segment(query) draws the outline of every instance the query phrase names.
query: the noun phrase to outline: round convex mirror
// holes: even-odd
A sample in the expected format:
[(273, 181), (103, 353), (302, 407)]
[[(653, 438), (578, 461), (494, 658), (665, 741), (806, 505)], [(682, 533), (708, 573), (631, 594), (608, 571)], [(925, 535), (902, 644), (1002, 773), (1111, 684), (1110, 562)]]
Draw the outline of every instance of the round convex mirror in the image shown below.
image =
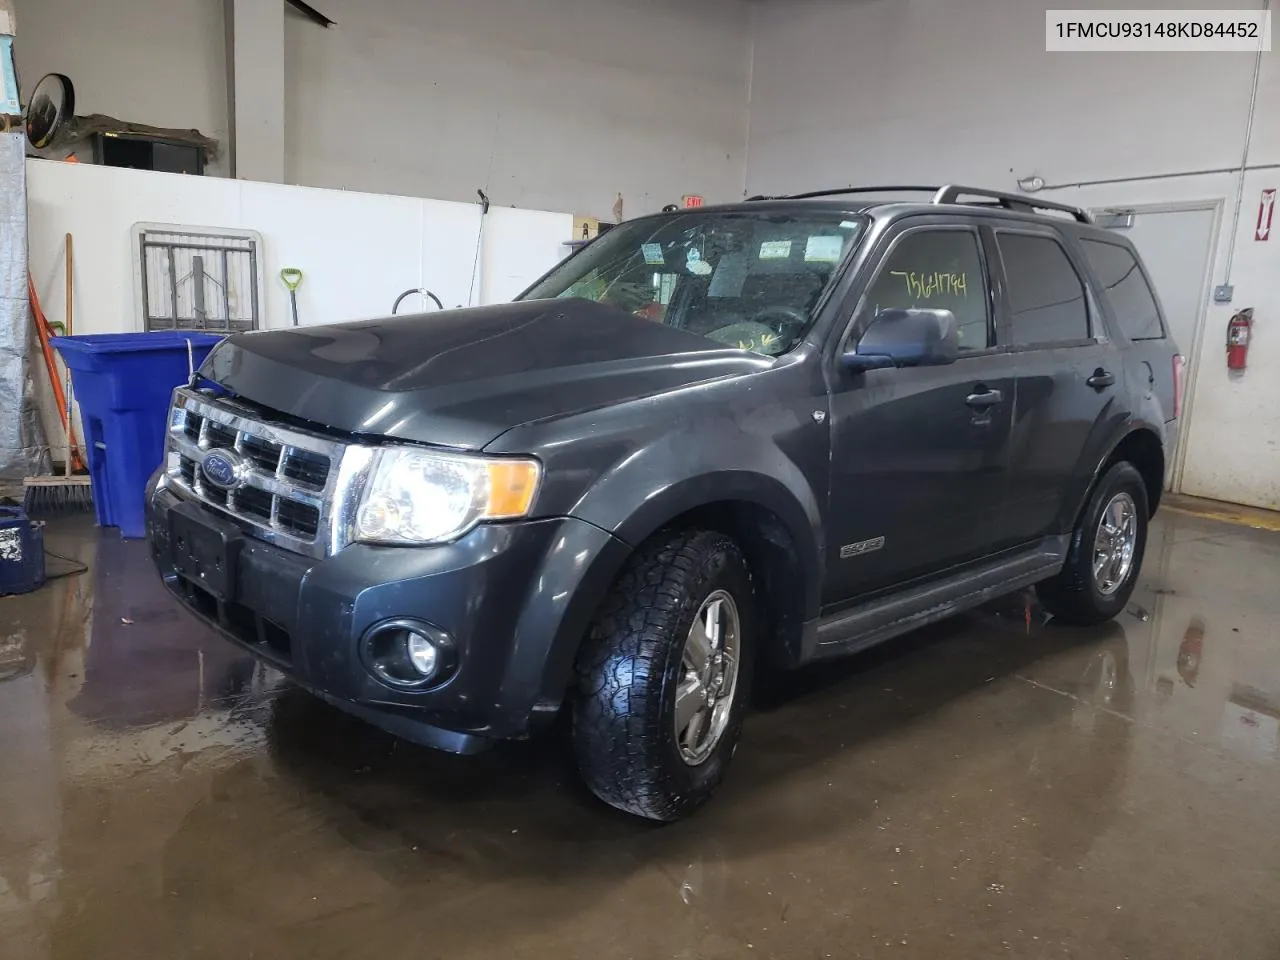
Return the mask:
[(59, 130), (73, 118), (75, 107), (74, 87), (67, 76), (56, 73), (50, 73), (41, 78), (34, 88), (28, 104), (26, 126), (27, 138), (34, 148), (39, 149), (49, 146), (54, 140)]

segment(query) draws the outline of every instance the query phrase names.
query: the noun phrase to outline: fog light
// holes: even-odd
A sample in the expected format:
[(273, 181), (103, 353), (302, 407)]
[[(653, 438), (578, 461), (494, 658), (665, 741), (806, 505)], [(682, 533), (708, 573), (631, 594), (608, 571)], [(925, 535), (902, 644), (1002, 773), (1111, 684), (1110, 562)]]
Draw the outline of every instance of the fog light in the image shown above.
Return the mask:
[(436, 648), (429, 639), (418, 633), (409, 631), (407, 643), (408, 655), (412, 665), (423, 678), (430, 678), (436, 671), (438, 656)]
[(438, 685), (448, 679), (455, 662), (455, 644), (449, 635), (430, 625), (417, 620), (400, 619), (377, 624), (368, 631), (361, 646), (362, 658), (367, 669), (381, 682), (397, 688), (419, 688)]

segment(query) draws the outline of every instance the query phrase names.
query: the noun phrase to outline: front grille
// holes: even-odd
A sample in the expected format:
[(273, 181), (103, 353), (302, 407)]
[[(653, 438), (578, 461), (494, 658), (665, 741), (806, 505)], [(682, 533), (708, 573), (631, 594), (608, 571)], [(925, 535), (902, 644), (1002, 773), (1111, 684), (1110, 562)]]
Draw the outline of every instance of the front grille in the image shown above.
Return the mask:
[(306, 536), (314, 536), (318, 528), (320, 516), (319, 510), (312, 506), (291, 501), (282, 501), (279, 508), (279, 523)]
[(207, 423), (205, 417), (189, 411), (186, 416), (182, 431), (184, 437), (197, 443), (202, 449), (223, 448), (236, 450), (253, 463), (256, 469), (271, 474), (279, 472), (281, 476), (301, 482), (315, 489), (324, 489), (330, 467), (330, 457), (297, 448), (289, 449), (280, 443), (265, 439), (245, 431), (238, 431), (211, 418)]
[(329, 464), (326, 458), (308, 453), (304, 451), (298, 451), (296, 455), (289, 458), (282, 466), (282, 475), (287, 478), (315, 488), (323, 488), (327, 479), (329, 468)]
[[(167, 484), (180, 495), (202, 501), (243, 522), (261, 538), (313, 556), (325, 556), (344, 545), (350, 489), (339, 489), (340, 466), (348, 456), (354, 478), (370, 461), (369, 448), (345, 444), (331, 438), (272, 421), (259, 410), (180, 387), (170, 414), (167, 451)], [(201, 465), (212, 450), (224, 450), (239, 467), (229, 490), (212, 482)]]
[(206, 499), (218, 506), (226, 508), (229, 504), (229, 492), (210, 485), (204, 484), (198, 479), (197, 484), (203, 488), (202, 491)]
[[(252, 461), (257, 468), (267, 472), (274, 473), (279, 468), (282, 451), (282, 447), (278, 444), (273, 443), (251, 435), (245, 435), (242, 439), (240, 450), (248, 458)], [(326, 474), (327, 472), (327, 457), (326, 459)]]
[[(247, 486), (236, 492), (236, 506), (239, 511), (254, 517), (260, 521), (270, 522), (274, 498), (271, 494), (257, 488)], [(310, 531), (311, 536), (315, 534), (314, 526)]]
[(236, 445), (237, 431), (213, 420), (206, 419), (204, 425), (205, 447), (210, 448), (218, 447), (225, 448), (232, 448)]

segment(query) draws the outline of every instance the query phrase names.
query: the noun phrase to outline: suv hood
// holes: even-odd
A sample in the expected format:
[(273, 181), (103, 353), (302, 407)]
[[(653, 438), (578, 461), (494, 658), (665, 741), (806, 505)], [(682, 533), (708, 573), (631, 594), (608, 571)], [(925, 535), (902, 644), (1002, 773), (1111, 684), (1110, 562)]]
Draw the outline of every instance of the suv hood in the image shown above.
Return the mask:
[(769, 367), (772, 361), (593, 301), (568, 299), (531, 301), (392, 318), (232, 336), (214, 349), (201, 369), (202, 375), (244, 398), (292, 416), (351, 433), (387, 437), (479, 450), (505, 431), (519, 424), (576, 413)]

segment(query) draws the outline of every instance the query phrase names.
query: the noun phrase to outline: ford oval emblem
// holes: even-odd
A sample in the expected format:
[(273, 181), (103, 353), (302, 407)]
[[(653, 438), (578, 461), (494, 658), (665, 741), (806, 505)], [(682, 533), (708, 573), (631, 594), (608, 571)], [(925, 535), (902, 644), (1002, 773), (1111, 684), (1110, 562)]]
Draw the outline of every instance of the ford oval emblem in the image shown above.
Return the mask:
[(249, 468), (248, 463), (237, 453), (224, 449), (213, 449), (204, 454), (201, 463), (201, 469), (205, 479), (214, 486), (220, 489), (229, 491), (243, 485)]

